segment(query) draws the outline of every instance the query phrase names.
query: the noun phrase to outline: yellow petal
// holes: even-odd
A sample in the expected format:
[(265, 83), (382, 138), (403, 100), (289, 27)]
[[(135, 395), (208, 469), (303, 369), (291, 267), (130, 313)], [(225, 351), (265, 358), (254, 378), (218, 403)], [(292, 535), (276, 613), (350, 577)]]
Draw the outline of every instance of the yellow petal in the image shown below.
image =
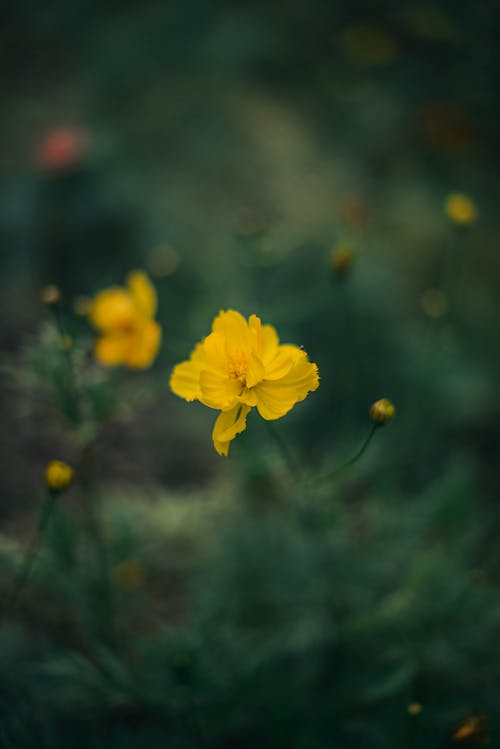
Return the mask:
[(267, 325), (262, 326), (260, 318), (255, 315), (250, 315), (248, 322), (249, 328), (252, 338), (253, 347), (257, 355), (264, 365), (271, 361), (275, 357), (278, 352), (279, 339), (276, 331), (273, 326)]
[(249, 390), (245, 388), (243, 392), (239, 395), (239, 402), (252, 407), (257, 405), (257, 397), (254, 390)]
[(245, 430), (246, 426), (246, 419), (248, 414), (251, 409), (247, 405), (240, 406), (238, 405), (228, 411), (222, 412), (217, 418), (214, 427), (212, 435), (214, 446), (219, 455), (227, 456), (230, 443), (235, 436)]
[(146, 273), (142, 271), (133, 271), (127, 278), (127, 284), (130, 291), (130, 295), (137, 310), (142, 316), (151, 318), (155, 315), (157, 304), (157, 299), (155, 290)]
[(260, 358), (262, 354), (263, 344), (262, 325), (259, 317), (253, 314), (248, 319), (248, 325), (250, 333), (252, 347)]
[(105, 366), (116, 366), (124, 363), (126, 357), (129, 344), (129, 337), (125, 334), (107, 334), (98, 338), (94, 346), (94, 354), (97, 360)]
[(130, 337), (129, 347), (125, 361), (126, 365), (131, 368), (142, 369), (149, 367), (156, 357), (159, 347), (161, 339), (161, 328), (159, 324), (153, 320), (150, 320), (143, 325), (137, 328)]
[(305, 352), (295, 346), (289, 345), (282, 345), (277, 348), (275, 357), (267, 364), (264, 379), (269, 380), (274, 380), (279, 379), (285, 376), (299, 359), (307, 359)]
[(109, 331), (117, 329), (124, 330), (131, 327), (134, 323), (136, 318), (136, 311), (131, 296), (126, 290), (115, 287), (99, 292), (95, 297), (91, 305), (89, 317), (91, 324), (99, 330), (105, 331)]
[(241, 383), (236, 379), (220, 373), (209, 370), (203, 370), (200, 375), (200, 401), (207, 406), (225, 411), (233, 407), (238, 401), (238, 397), (242, 391), (243, 387)]
[(262, 360), (265, 365), (273, 359), (278, 352), (279, 342), (279, 337), (274, 327), (270, 325), (264, 325), (262, 328)]
[(291, 368), (282, 378), (273, 380), (265, 380), (254, 388), (258, 400), (257, 407), (260, 414), (266, 420), (277, 419), (284, 415), (298, 402), (303, 400), (309, 392), (316, 390), (319, 385), (319, 378), (317, 366), (307, 360), (306, 354), (298, 349), (300, 354)]
[(201, 398), (201, 393), (199, 384), (201, 369), (200, 363), (192, 359), (183, 362), (175, 366), (170, 377), (170, 389), (178, 396), (183, 398), (189, 402)]
[(248, 360), (247, 365), (246, 377), (245, 378), (247, 387), (250, 388), (254, 387), (257, 383), (261, 382), (265, 374), (265, 370), (263, 364), (256, 354), (252, 351)]
[(225, 341), (227, 351), (242, 350), (249, 351), (251, 342), (250, 333), (247, 322), (243, 316), (234, 310), (228, 310), (226, 311), (221, 311), (213, 323), (212, 331), (223, 336)]
[(227, 363), (227, 357), (224, 336), (219, 333), (210, 333), (198, 346), (193, 353), (193, 356), (197, 355), (199, 359), (203, 358), (205, 368), (220, 372), (227, 373), (228, 368)]

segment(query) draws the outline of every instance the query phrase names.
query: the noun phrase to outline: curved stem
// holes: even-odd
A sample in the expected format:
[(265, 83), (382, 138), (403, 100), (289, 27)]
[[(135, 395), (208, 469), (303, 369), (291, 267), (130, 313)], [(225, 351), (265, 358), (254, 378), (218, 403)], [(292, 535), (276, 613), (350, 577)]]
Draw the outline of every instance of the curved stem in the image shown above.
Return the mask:
[(297, 481), (302, 478), (300, 469), (294, 455), (289, 446), (277, 429), (275, 427), (272, 421), (265, 420), (264, 422), (269, 433), (278, 447), (282, 455), (290, 473), (293, 479)]
[(332, 471), (312, 479), (310, 483), (319, 484), (332, 479), (351, 466), (360, 459), (367, 449), (375, 433), (380, 425), (378, 424), (373, 424), (365, 440), (358, 451), (348, 460), (337, 468)]
[(15, 605), (32, 571), (40, 546), (42, 538), (51, 516), (56, 503), (57, 493), (49, 491), (48, 496), (42, 507), (39, 520), (36, 534), (31, 543), (28, 549), (22, 566), (18, 574), (15, 579), (10, 601), (12, 605)]

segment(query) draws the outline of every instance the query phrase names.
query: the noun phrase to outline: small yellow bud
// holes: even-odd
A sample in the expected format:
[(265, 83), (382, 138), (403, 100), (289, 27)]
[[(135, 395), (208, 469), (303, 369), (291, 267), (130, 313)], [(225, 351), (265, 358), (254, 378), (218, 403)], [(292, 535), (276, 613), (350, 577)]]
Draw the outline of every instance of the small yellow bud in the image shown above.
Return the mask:
[(46, 465), (45, 472), (45, 483), (49, 490), (56, 492), (60, 492), (67, 488), (72, 483), (74, 472), (70, 466), (59, 460), (53, 460)]
[(137, 560), (129, 559), (118, 563), (113, 569), (112, 576), (115, 586), (131, 590), (137, 589), (143, 585), (144, 581), (144, 570), (141, 564)]
[(446, 214), (450, 220), (459, 225), (468, 225), (474, 223), (477, 217), (477, 207), (474, 201), (469, 196), (464, 193), (451, 193), (446, 197), (445, 208)]
[(354, 254), (350, 246), (342, 244), (332, 251), (330, 258), (330, 266), (336, 278), (344, 278), (351, 268), (353, 264)]
[(421, 714), (423, 710), (423, 707), (419, 702), (409, 703), (407, 710), (409, 715), (415, 716)]
[(42, 303), (49, 306), (55, 305), (59, 303), (61, 298), (61, 294), (59, 288), (51, 283), (43, 288), (40, 296)]
[(391, 401), (385, 398), (383, 398), (373, 403), (370, 409), (370, 416), (373, 422), (378, 425), (383, 425), (394, 417), (395, 413), (395, 408)]

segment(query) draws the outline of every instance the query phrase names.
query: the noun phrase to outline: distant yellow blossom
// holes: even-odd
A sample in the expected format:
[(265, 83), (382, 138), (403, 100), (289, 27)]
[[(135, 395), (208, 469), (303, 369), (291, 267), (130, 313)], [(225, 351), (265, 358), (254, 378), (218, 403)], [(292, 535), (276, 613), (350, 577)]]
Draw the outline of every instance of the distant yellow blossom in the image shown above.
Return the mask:
[(131, 590), (139, 589), (143, 585), (145, 576), (143, 566), (136, 559), (127, 559), (118, 563), (112, 570), (112, 576), (114, 584), (119, 587)]
[(74, 472), (72, 468), (67, 464), (59, 460), (53, 460), (47, 464), (44, 475), (46, 485), (48, 489), (55, 492), (59, 492), (64, 490), (72, 483)]
[(123, 365), (130, 368), (141, 369), (149, 367), (157, 354), (161, 338), (161, 327), (154, 319), (157, 304), (155, 290), (146, 274), (140, 270), (129, 274), (126, 287), (113, 287), (98, 293), (90, 305), (89, 320), (100, 334), (94, 349), (94, 353), (99, 362), (107, 366)]
[(423, 707), (420, 703), (416, 702), (414, 702), (409, 704), (407, 710), (409, 715), (416, 716), (422, 713), (423, 709)]
[(464, 193), (450, 193), (447, 197), (445, 203), (445, 212), (450, 220), (457, 224), (466, 225), (474, 223), (477, 217), (477, 207), (474, 201), (469, 196)]
[(207, 406), (221, 411), (215, 423), (212, 436), (216, 451), (221, 455), (227, 455), (231, 441), (246, 428), (247, 415), (254, 406), (264, 420), (274, 420), (283, 416), (319, 386), (318, 367), (309, 361), (305, 352), (295, 345), (280, 345), (276, 330), (270, 325), (262, 325), (257, 315), (251, 315), (247, 321), (241, 314), (233, 310), (220, 312), (213, 323), (211, 333), (196, 346), (189, 360), (176, 365), (171, 375), (170, 386), (173, 392), (188, 401), (197, 400)]

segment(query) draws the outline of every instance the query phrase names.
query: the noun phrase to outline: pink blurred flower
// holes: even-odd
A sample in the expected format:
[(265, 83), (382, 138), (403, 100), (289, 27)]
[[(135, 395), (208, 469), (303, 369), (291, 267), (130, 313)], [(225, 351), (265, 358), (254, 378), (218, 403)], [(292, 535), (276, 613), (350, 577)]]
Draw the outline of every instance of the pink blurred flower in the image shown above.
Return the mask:
[(36, 151), (36, 164), (40, 169), (50, 171), (61, 171), (69, 169), (81, 162), (88, 148), (89, 142), (89, 134), (87, 130), (78, 126), (67, 126), (55, 128), (46, 134), (39, 142)]

